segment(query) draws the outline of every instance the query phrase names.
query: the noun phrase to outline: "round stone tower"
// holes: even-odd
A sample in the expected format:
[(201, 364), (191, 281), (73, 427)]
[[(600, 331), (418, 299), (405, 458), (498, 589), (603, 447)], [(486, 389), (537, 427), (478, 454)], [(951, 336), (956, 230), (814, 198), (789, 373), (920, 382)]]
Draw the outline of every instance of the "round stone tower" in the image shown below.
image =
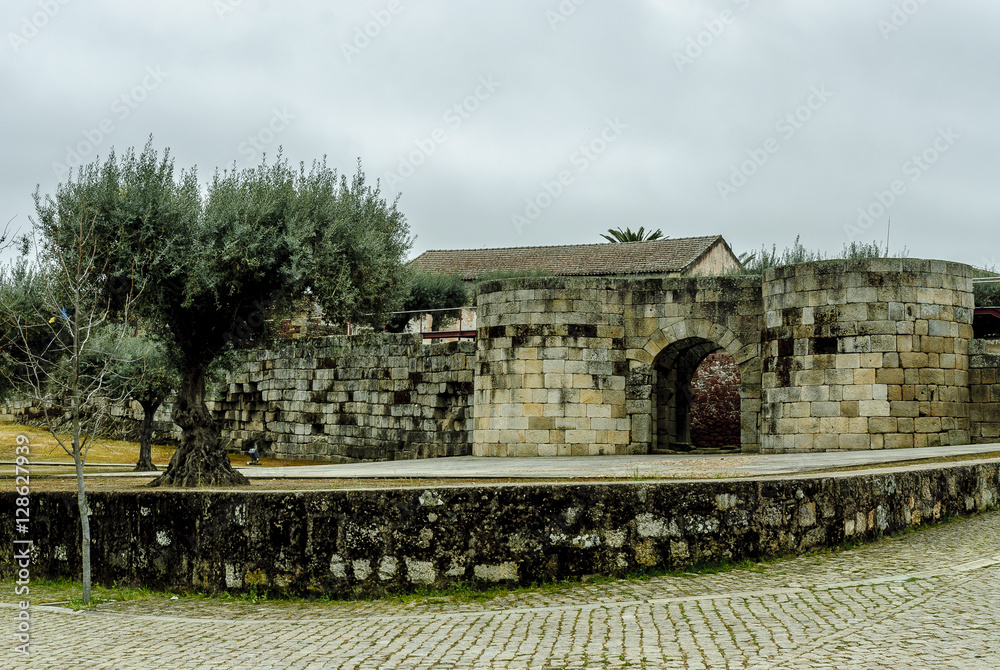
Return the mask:
[(916, 259), (869, 259), (812, 262), (766, 270), (763, 279), (764, 309), (761, 448), (764, 453), (796, 451), (853, 450), (934, 446), (969, 443), (968, 341), (972, 338), (973, 299), (971, 267), (957, 263)]

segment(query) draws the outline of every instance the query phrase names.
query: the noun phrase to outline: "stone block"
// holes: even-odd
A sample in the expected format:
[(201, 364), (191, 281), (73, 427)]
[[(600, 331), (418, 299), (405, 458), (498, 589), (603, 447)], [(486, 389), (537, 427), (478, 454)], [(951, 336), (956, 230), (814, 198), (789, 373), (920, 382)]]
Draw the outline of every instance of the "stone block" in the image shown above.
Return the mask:
[(881, 416), (886, 417), (890, 416), (890, 402), (883, 400), (872, 400), (868, 401), (859, 401), (859, 412), (860, 416), (875, 417)]
[(813, 402), (811, 405), (811, 415), (814, 417), (835, 417), (840, 415), (840, 402)]
[(904, 383), (904, 373), (901, 368), (893, 367), (883, 368), (877, 370), (875, 376), (875, 382), (879, 384), (891, 384), (900, 385)]
[(857, 384), (843, 387), (843, 400), (859, 401), (866, 400), (873, 400), (873, 385), (869, 383), (870, 384)]
[(890, 449), (897, 449), (912, 448), (916, 446), (913, 434), (886, 434), (884, 437), (885, 448)]
[(937, 433), (941, 431), (941, 417), (917, 417), (914, 421), (914, 431), (917, 433)]
[(862, 369), (853, 370), (853, 384), (858, 385), (866, 385), (870, 386), (876, 382), (876, 371), (872, 369)]
[(899, 351), (900, 363), (903, 368), (916, 368), (918, 369), (927, 367), (928, 363), (927, 354), (922, 352), (909, 352)]
[(862, 434), (839, 434), (839, 449), (844, 450), (866, 450), (871, 448), (872, 444), (871, 436), (866, 433)]
[(871, 417), (869, 420), (869, 425), (868, 429), (870, 433), (894, 433), (898, 432), (898, 426), (897, 419), (893, 417)]

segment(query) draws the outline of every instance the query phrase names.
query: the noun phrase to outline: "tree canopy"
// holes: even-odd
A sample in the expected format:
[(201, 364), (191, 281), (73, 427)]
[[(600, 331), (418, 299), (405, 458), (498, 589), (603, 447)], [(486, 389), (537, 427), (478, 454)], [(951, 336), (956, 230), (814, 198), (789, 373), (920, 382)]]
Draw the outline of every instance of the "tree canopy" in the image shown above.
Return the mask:
[(219, 443), (219, 433), (204, 403), (204, 378), (211, 363), (227, 352), (259, 342), (279, 315), (290, 312), (299, 297), (310, 295), (328, 319), (381, 324), (384, 314), (398, 306), (403, 295), (404, 258), (410, 244), (407, 222), (394, 203), (385, 202), (378, 188), (367, 185), (361, 167), (351, 180), (328, 167), (324, 160), (294, 168), (279, 154), (275, 161), (244, 170), (216, 171), (206, 186), (199, 184), (196, 171), (176, 171), (169, 150), (160, 155), (149, 142), (140, 154), (130, 150), (84, 166), (48, 196), (35, 195), (38, 226), (49, 244), (61, 244), (61, 230), (81, 212), (92, 220), (109, 268), (104, 278), (109, 301), (113, 303), (121, 286), (143, 285), (135, 309), (154, 337), (166, 343), (177, 360), (181, 380), (172, 418), (183, 430), (183, 438), (166, 472), (156, 483), (184, 485), (246, 483), (231, 467)]

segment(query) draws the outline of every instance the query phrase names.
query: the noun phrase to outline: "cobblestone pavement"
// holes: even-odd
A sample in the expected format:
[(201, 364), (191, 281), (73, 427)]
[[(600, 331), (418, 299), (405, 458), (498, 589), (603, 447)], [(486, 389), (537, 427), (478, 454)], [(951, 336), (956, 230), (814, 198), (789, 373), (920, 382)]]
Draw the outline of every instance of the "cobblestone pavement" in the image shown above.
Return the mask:
[[(255, 603), (196, 599), (138, 601), (103, 605), (99, 611), (76, 613), (56, 608), (33, 608), (32, 652), (29, 663), (7, 650), (0, 660), (2, 668), (606, 668), (864, 668), (921, 669), (964, 668), (988, 670), (1000, 669), (1000, 513), (990, 513), (845, 551), (818, 554), (717, 573), (595, 583), (520, 591), (485, 601), (445, 598), (322, 603)], [(0, 612), (13, 620), (14, 610), (6, 605)]]

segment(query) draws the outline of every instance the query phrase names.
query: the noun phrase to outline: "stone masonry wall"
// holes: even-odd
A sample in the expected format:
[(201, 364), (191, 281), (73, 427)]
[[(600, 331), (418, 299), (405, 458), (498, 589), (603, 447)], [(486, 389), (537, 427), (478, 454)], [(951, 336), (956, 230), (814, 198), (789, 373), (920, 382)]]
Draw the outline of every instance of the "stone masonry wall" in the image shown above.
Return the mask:
[(676, 397), (704, 355), (723, 349), (741, 364), (743, 448), (756, 451), (761, 376), (756, 358), (761, 308), (759, 278), (713, 278), (624, 279), (536, 278), (487, 282), (480, 287), (478, 297), (475, 454), (482, 456), (540, 456), (650, 453), (658, 432), (656, 412), (671, 400), (656, 397), (658, 363), (665, 371), (673, 361), (691, 359), (686, 379), (672, 379), (660, 396)]
[[(681, 568), (695, 563), (777, 556), (862, 541), (945, 517), (989, 509), (1000, 501), (1000, 463), (989, 462), (795, 478), (661, 483), (637, 482), (280, 492), (135, 490), (90, 492), (93, 574), (98, 583), (210, 592), (264, 590), (306, 594), (368, 595), (460, 584), (522, 584), (594, 574), (619, 575), (647, 568)], [(33, 492), (31, 499), (32, 578), (79, 577), (80, 542), (74, 492)], [(11, 575), (14, 524), (0, 524), (0, 574)], [(15, 491), (0, 491), (0, 507), (13, 510)]]
[(527, 282), (489, 282), (480, 287), (477, 303), (477, 332), (475, 456), (568, 456), (626, 453), (630, 440), (630, 424), (625, 411), (625, 386), (628, 369), (623, 344), (624, 330), (620, 295), (602, 289), (599, 279), (569, 283), (555, 278)]
[(764, 401), (762, 413), (762, 452), (926, 447), (970, 443), (968, 342), (972, 337), (973, 300), (971, 267), (962, 264), (916, 259), (872, 259), (807, 263), (768, 270), (764, 276), (765, 331), (762, 344)]
[(969, 350), (970, 358), (969, 381), (971, 400), (970, 412), (971, 436), (972, 443), (987, 443), (1000, 442), (1000, 340), (995, 339), (991, 340), (978, 339), (970, 341)]
[(234, 375), (224, 401), (216, 402), (216, 413), (222, 420), (224, 438), (231, 438), (234, 446), (244, 449), (257, 442), (279, 458), (350, 462), (466, 455), (471, 452), (474, 344), (468, 341), (425, 345), (420, 334), (372, 334), (318, 338), (278, 349), (257, 352)]

